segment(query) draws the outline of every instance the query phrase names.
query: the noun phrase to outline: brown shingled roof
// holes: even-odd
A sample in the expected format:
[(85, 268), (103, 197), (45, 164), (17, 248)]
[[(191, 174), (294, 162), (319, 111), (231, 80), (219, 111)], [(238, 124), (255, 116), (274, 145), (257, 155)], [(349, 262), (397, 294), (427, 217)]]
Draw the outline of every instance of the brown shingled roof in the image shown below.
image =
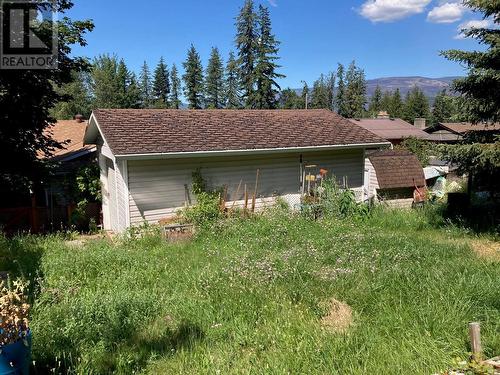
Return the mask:
[(475, 124), (464, 122), (459, 123), (440, 123), (440, 125), (458, 134), (462, 134), (471, 131), (477, 131), (500, 130), (500, 123), (490, 124)]
[(372, 133), (354, 125), (339, 115), (328, 110), (205, 110), (133, 109), (100, 109), (93, 112), (101, 130), (112, 151), (116, 155), (185, 152), (266, 149), (376, 143), (383, 143), (387, 141)]
[(382, 150), (369, 155), (369, 159), (375, 169), (380, 189), (400, 188), (417, 186), (421, 187), (425, 185), (425, 178), (422, 166), (416, 156), (408, 151), (400, 150)]
[[(59, 159), (68, 157), (76, 154), (82, 151), (90, 150), (94, 147), (89, 145), (84, 145), (84, 135), (86, 130), (87, 122), (79, 122), (75, 120), (58, 120), (57, 122), (47, 128), (45, 133), (57, 142), (62, 143), (63, 147), (62, 149), (57, 149), (52, 152), (51, 158)], [(39, 157), (44, 159), (44, 156), (40, 152)]]
[(383, 138), (390, 140), (401, 140), (405, 138), (412, 137), (428, 140), (429, 136), (426, 132), (403, 120), (397, 118), (393, 119), (379, 118), (374, 119), (348, 119), (353, 123), (362, 127), (370, 131)]

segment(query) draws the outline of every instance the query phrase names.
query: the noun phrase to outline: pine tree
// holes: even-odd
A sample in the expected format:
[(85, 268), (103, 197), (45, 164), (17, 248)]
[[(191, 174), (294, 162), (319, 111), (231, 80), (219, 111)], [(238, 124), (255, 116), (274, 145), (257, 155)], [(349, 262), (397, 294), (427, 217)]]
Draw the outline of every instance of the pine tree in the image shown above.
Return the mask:
[(391, 99), (390, 106), (388, 110), (389, 114), (394, 118), (403, 118), (404, 116), (404, 102), (403, 102), (399, 88), (397, 88), (393, 94)]
[(325, 109), (330, 108), (329, 96), (328, 81), (322, 73), (319, 78), (313, 84), (311, 96), (311, 107), (315, 109)]
[(473, 28), (463, 31), (464, 36), (476, 39), (479, 43), (487, 46), (485, 51), (468, 51), (452, 50), (441, 53), (448, 59), (459, 62), (468, 68), (468, 76), (455, 81), (452, 88), (461, 94), (460, 104), (462, 108), (461, 112), (467, 116), (468, 121), (475, 123), (483, 121), (488, 121), (494, 123), (500, 121), (500, 52), (500, 1), (483, 0), (465, 0), (464, 5), (468, 6), (473, 12), (482, 13), (484, 19), (491, 19), (492, 27)]
[(142, 108), (141, 91), (140, 86), (137, 80), (136, 74), (130, 71), (127, 76), (126, 83), (126, 92), (125, 97), (124, 108)]
[(391, 115), (391, 108), (392, 96), (391, 92), (387, 91), (385, 91), (382, 96), (382, 98), (380, 102), (380, 106), (382, 111), (385, 111)]
[(434, 103), (431, 116), (431, 124), (434, 125), (451, 119), (453, 115), (454, 107), (453, 98), (446, 95), (446, 90), (442, 90), (436, 97)]
[(172, 66), (172, 67), (170, 75), (171, 79), (171, 83), (170, 104), (170, 108), (177, 109), (179, 109), (181, 103), (180, 99), (181, 83), (180, 79), (178, 75), (178, 71), (176, 66), (175, 63)]
[(122, 108), (122, 97), (124, 90), (124, 81), (123, 77), (119, 81), (117, 73), (119, 63), (116, 56), (104, 55), (100, 55), (94, 59), (90, 75), (91, 77), (90, 82), (92, 97), (92, 104), (94, 108)]
[(309, 88), (306, 82), (304, 81), (303, 87), (302, 90), (300, 97), (300, 104), (299, 109), (304, 109), (308, 107), (309, 101)]
[(200, 57), (193, 44), (188, 51), (187, 59), (183, 64), (185, 72), (183, 76), (184, 86), (184, 93), (188, 102), (189, 109), (201, 109), (204, 101), (203, 94), (203, 68)]
[(326, 82), (327, 88), (326, 86), (327, 93), (328, 109), (332, 110), (333, 111), (335, 107), (335, 86), (336, 78), (335, 74), (331, 72), (328, 76), (326, 80)]
[(93, 108), (138, 108), (141, 104), (140, 92), (135, 75), (129, 71), (123, 59), (119, 60), (116, 56), (103, 55), (95, 58), (91, 73), (90, 85), (93, 99)]
[(339, 115), (346, 117), (348, 116), (348, 111), (346, 103), (345, 92), (346, 88), (345, 87), (345, 76), (344, 67), (342, 64), (338, 64), (337, 73), (338, 85), (337, 89), (336, 102), (336, 109)]
[(152, 84), (154, 102), (154, 106), (158, 108), (166, 108), (169, 106), (170, 82), (169, 77), (168, 68), (164, 61), (162, 56), (154, 72), (153, 85)]
[(275, 63), (279, 58), (277, 55), (279, 42), (272, 33), (271, 26), (271, 22), (268, 8), (260, 5), (257, 18), (257, 23), (259, 27), (259, 38), (257, 44), (257, 58), (255, 66), (255, 80), (256, 84), (255, 101), (255, 107), (261, 109), (272, 109), (277, 107), (277, 97), (280, 87), (276, 80), (285, 76), (276, 72), (276, 69), (281, 67)]
[(300, 105), (300, 100), (301, 98), (297, 95), (296, 91), (290, 88), (288, 88), (281, 91), (280, 96), (280, 108), (283, 109), (297, 109), (301, 108)]
[(219, 109), (224, 107), (225, 100), (224, 95), (224, 69), (222, 60), (218, 50), (215, 46), (211, 52), (211, 54), (206, 71), (205, 90), (205, 99), (206, 107), (212, 109)]
[(346, 78), (345, 101), (346, 111), (344, 116), (350, 118), (359, 118), (363, 117), (366, 111), (365, 109), (366, 99), (366, 83), (364, 71), (356, 66), (354, 60), (350, 65), (346, 73)]
[(226, 69), (225, 98), (226, 96), (226, 108), (230, 109), (234, 109), (241, 108), (241, 98), (239, 89), (240, 85), (238, 74), (238, 65), (233, 52), (231, 51), (227, 62)]
[(141, 72), (139, 77), (140, 83), (141, 98), (142, 108), (149, 108), (152, 103), (152, 90), (151, 75), (148, 64), (145, 60), (141, 68)]
[(382, 91), (379, 85), (377, 85), (373, 95), (372, 95), (369, 106), (369, 111), (371, 116), (376, 117), (379, 112), (383, 109), (382, 106), (382, 102), (383, 96)]
[(408, 92), (405, 100), (404, 109), (404, 120), (408, 122), (413, 123), (416, 118), (429, 118), (430, 112), (428, 99), (425, 96), (421, 89), (416, 85), (412, 90)]
[(236, 44), (238, 51), (238, 61), (240, 80), (242, 91), (242, 96), (245, 103), (245, 107), (250, 108), (256, 107), (255, 90), (255, 84), (256, 80), (255, 73), (255, 66), (257, 58), (257, 44), (258, 40), (257, 25), (256, 21), (257, 17), (254, 11), (254, 5), (253, 0), (246, 0), (244, 5), (241, 9), (236, 21), (236, 26), (237, 30), (236, 37)]

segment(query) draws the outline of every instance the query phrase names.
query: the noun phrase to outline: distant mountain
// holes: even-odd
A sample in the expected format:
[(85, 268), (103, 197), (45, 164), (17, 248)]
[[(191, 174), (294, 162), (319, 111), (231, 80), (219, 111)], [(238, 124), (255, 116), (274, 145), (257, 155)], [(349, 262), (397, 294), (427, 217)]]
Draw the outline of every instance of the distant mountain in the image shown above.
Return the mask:
[[(368, 97), (372, 96), (377, 86), (380, 86), (382, 92), (389, 91), (394, 92), (398, 87), (403, 98), (409, 90), (411, 90), (414, 86), (418, 86), (430, 100), (432, 102), (438, 93), (444, 89), (449, 88), (452, 82), (459, 77), (452, 77), (432, 78), (416, 76), (410, 76), (408, 77), (389, 77), (367, 80), (367, 93)], [(302, 89), (294, 89), (300, 95)]]
[(382, 91), (393, 91), (399, 88), (403, 96), (415, 86), (418, 86), (428, 98), (433, 98), (441, 91), (450, 87), (451, 83), (456, 79), (461, 77), (453, 77), (431, 78), (415, 76), (416, 77), (396, 77), (378, 78), (370, 80), (367, 80), (367, 90), (368, 96), (372, 95), (378, 84)]

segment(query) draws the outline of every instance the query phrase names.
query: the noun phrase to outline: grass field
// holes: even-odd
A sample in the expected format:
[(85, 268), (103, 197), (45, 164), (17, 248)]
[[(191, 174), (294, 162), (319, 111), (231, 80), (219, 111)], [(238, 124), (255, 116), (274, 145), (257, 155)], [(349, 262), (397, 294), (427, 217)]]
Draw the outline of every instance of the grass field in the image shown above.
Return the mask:
[[(82, 245), (65, 243), (62, 237), (22, 237), (0, 240), (3, 266), (36, 281), (32, 322), (36, 373), (123, 374), (138, 373), (161, 374), (241, 373), (245, 374), (280, 373), (347, 374), (429, 374), (448, 369), (457, 357), (467, 359), (467, 322), (480, 321), (485, 355), (500, 355), (500, 271), (497, 242), (448, 226), (436, 227), (436, 219), (423, 212), (374, 212), (373, 217), (360, 221), (323, 220), (317, 222), (276, 210), (271, 213), (245, 220), (227, 220), (199, 232), (192, 242), (170, 245), (154, 234), (139, 239), (95, 240)], [(329, 303), (333, 299), (341, 302), (345, 314), (339, 317)]]

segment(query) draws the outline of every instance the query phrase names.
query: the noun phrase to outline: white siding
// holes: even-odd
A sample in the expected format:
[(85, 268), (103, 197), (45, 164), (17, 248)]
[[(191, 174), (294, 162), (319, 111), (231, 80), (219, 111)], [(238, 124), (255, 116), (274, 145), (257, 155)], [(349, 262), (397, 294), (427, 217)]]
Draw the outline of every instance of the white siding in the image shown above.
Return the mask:
[(106, 158), (107, 177), (108, 183), (108, 204), (110, 225), (110, 229), (114, 231), (118, 230), (117, 224), (116, 187), (116, 181), (115, 176), (114, 163), (110, 159)]
[(367, 194), (369, 199), (377, 195), (377, 190), (379, 187), (376, 171), (373, 165), (367, 157), (365, 160), (365, 169), (367, 170), (368, 180), (365, 184), (365, 188), (367, 189)]
[(120, 232), (124, 230), (127, 226), (128, 204), (128, 198), (127, 187), (125, 179), (127, 174), (126, 170), (127, 166), (126, 161), (118, 161), (115, 165), (116, 191), (117, 206), (116, 231)]
[[(137, 224), (144, 221), (155, 222), (162, 218), (173, 215), (179, 208), (184, 206), (187, 197), (186, 186), (188, 189), (191, 200), (195, 201), (191, 191), (191, 174), (197, 168), (201, 168), (201, 173), (208, 183), (209, 187), (228, 186), (228, 200), (239, 200), (238, 204), (242, 204), (244, 186), (246, 183), (250, 198), (252, 196), (255, 184), (256, 170), (260, 168), (260, 176), (257, 194), (259, 198), (271, 198), (278, 195), (295, 194), (300, 191), (299, 175), (300, 171), (300, 153), (265, 156), (249, 156), (159, 160), (128, 161), (128, 176), (130, 224)], [(330, 175), (336, 175), (340, 183), (346, 175), (349, 188), (361, 188), (363, 181), (363, 150), (359, 150), (313, 153), (303, 153), (303, 164), (316, 164), (320, 167), (328, 169)], [(241, 179), (243, 183), (238, 196), (234, 195)], [(259, 205), (272, 203), (272, 199), (260, 200)]]

